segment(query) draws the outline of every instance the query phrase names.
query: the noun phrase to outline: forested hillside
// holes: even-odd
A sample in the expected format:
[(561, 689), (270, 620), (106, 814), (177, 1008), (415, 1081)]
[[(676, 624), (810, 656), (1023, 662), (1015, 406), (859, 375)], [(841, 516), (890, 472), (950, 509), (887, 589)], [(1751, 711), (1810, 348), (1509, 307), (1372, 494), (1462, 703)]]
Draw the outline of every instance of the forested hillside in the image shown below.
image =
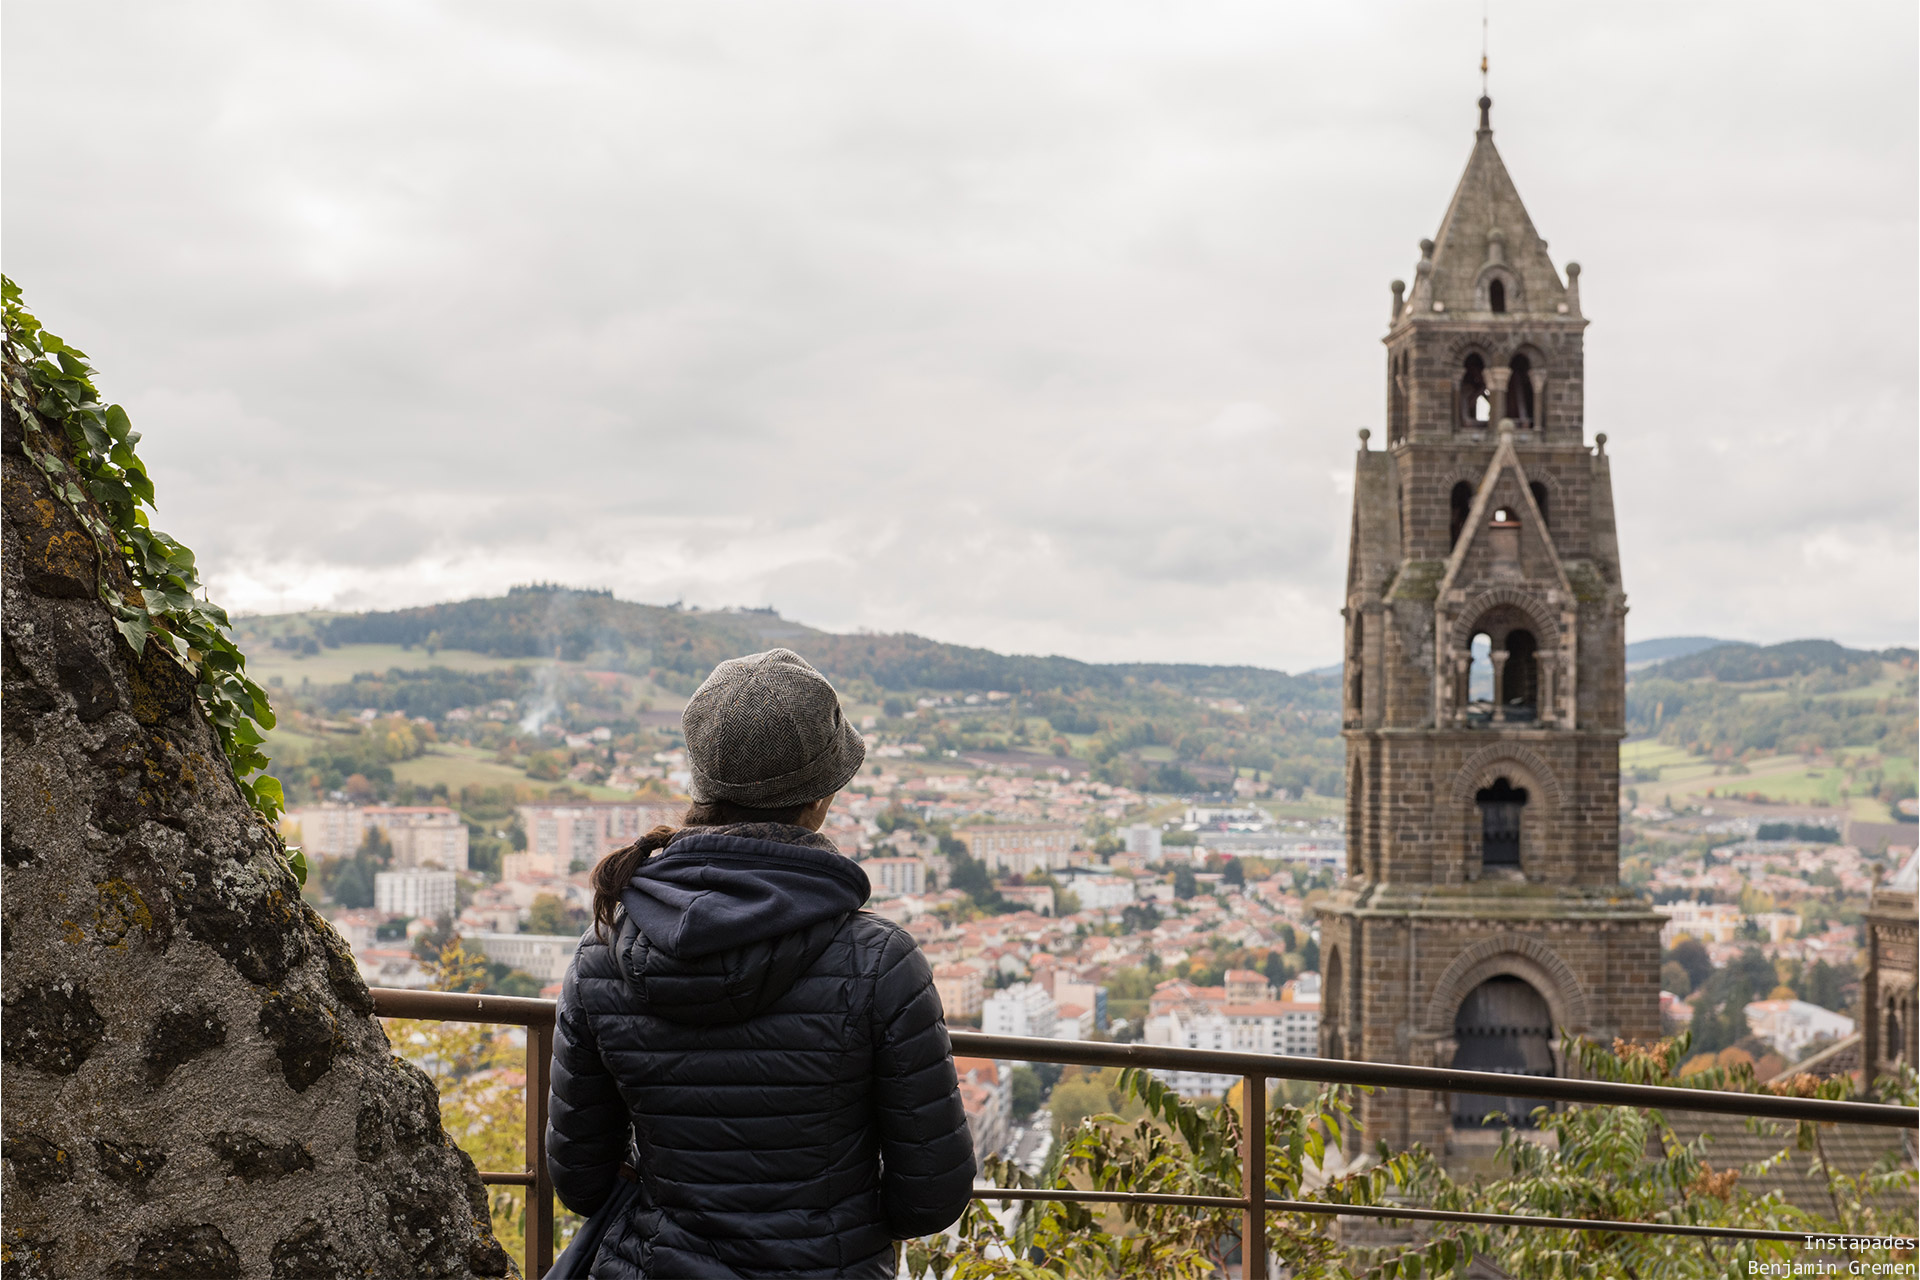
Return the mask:
[[(1657, 664), (1634, 675), (1628, 690), (1629, 733), (1726, 761), (1777, 753), (1816, 754), (1854, 750), (1911, 761), (1916, 751), (1916, 651), (1903, 648), (1874, 651), (1850, 649), (1828, 640), (1808, 640), (1769, 646), (1731, 643)], [(1913, 793), (1910, 783), (1885, 779), (1871, 788), (1890, 801)], [(1903, 779), (1911, 768), (1896, 771)]]
[[(622, 601), (609, 593), (534, 585), (493, 598), (355, 615), (299, 615), (245, 620), (256, 643), (316, 659), (294, 670), (332, 676), (299, 680), (301, 701), (322, 716), (369, 708), (437, 720), (453, 709), (511, 702), (516, 719), (545, 700), (570, 719), (637, 732), (653, 698), (681, 698), (724, 658), (777, 645), (794, 648), (826, 672), (889, 740), (918, 744), (929, 752), (1007, 750), (1082, 757), (1104, 775), (1172, 792), (1218, 785), (1233, 769), (1256, 770), (1287, 788), (1335, 795), (1343, 788), (1344, 752), (1339, 737), (1337, 676), (1194, 664), (1094, 664), (1057, 656), (1009, 655), (910, 635), (832, 634), (781, 617), (770, 610), (703, 611)], [(1638, 652), (1673, 654), (1630, 675), (1628, 734), (1729, 761), (1757, 754), (1853, 750), (1911, 759), (1916, 750), (1914, 650), (1863, 651), (1818, 639), (1770, 646), (1678, 639), (1639, 642)], [(594, 683), (591, 671), (621, 673), (652, 693), (628, 697)], [(461, 652), (487, 656), (482, 670), (450, 670)], [(355, 665), (344, 671), (323, 656), (335, 650)]]

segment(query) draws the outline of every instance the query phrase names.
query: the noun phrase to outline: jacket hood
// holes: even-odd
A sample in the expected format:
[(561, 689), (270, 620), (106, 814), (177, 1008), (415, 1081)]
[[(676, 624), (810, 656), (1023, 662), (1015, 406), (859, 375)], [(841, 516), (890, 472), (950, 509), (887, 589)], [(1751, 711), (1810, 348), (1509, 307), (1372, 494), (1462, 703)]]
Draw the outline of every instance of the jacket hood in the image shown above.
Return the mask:
[(722, 1023), (746, 1020), (778, 1000), (816, 960), (846, 920), (871, 894), (866, 872), (817, 834), (795, 826), (692, 828), (640, 866), (622, 897), (625, 914), (615, 946), (626, 983), (653, 1014), (680, 1023)]

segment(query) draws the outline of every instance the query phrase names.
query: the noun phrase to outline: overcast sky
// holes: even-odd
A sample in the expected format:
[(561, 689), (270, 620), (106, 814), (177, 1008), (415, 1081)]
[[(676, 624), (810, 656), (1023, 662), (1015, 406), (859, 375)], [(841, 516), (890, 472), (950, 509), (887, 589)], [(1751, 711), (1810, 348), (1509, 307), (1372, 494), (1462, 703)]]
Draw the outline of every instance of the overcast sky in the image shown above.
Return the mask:
[[(1296, 670), (1336, 659), (1356, 427), (1380, 427), (1389, 280), (1411, 277), (1419, 239), (1433, 234), (1472, 144), (1480, 37), (1478, 0), (1383, 3), (458, 3), (145, 4), (12, 0), (4, 26), (4, 263), (44, 322), (94, 356), (104, 394), (129, 408), (160, 493), (158, 525), (195, 547), (217, 599), (239, 611), (384, 607), (487, 594), (533, 578), (610, 587), (626, 599), (762, 606), (828, 629), (911, 630), (946, 640), (1088, 658), (1247, 662)], [(1610, 435), (1633, 638), (1680, 634), (1912, 645), (1916, 624), (1916, 7), (1911, 3), (1495, 3), (1491, 39), (1495, 137), (1557, 265), (1579, 260), (1588, 329), (1588, 430)]]

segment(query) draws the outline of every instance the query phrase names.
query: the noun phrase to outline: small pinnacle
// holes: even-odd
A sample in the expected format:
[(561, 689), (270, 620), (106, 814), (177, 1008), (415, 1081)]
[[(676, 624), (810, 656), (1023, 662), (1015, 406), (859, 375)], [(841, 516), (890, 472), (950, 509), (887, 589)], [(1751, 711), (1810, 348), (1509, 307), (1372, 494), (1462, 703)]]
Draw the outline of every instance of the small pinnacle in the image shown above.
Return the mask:
[(1371, 434), (1369, 429), (1364, 427), (1359, 429), (1358, 434), (1362, 450), (1367, 450)]
[(1479, 132), (1486, 133), (1491, 133), (1490, 118), (1490, 108), (1492, 104), (1490, 97), (1483, 95), (1478, 101), (1480, 113)]

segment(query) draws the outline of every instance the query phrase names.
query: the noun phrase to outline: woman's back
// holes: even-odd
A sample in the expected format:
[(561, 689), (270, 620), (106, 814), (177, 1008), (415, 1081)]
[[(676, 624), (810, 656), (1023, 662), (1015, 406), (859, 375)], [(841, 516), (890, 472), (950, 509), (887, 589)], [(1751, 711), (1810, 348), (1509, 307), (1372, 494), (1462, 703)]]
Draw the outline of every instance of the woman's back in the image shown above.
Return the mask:
[(596, 1277), (782, 1275), (885, 1276), (893, 1274), (892, 1240), (941, 1230), (958, 1216), (972, 1188), (974, 1157), (931, 973), (909, 934), (859, 909), (869, 891), (864, 873), (816, 833), (785, 824), (687, 829), (638, 868), (611, 937), (585, 940), (563, 988), (556, 1040), (548, 1161), (563, 1202), (588, 1213), (606, 1199), (632, 1138), (640, 1191), (636, 1207), (609, 1231), (593, 1270)]

